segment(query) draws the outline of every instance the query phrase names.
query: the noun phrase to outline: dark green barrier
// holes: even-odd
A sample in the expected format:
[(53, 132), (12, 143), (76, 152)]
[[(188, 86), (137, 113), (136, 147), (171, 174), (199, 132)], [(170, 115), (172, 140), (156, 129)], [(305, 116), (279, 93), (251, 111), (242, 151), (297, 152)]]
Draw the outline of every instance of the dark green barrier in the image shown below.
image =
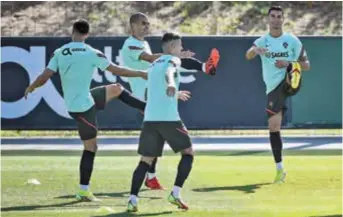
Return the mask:
[(311, 71), (303, 73), (303, 85), (299, 94), (292, 98), (292, 115), (291, 122), (296, 125), (310, 125), (325, 124), (329, 125), (342, 123), (342, 37), (320, 37), (316, 38), (310, 37), (302, 38), (303, 43), (306, 48), (309, 57), (311, 61)]
[[(180, 114), (187, 126), (192, 129), (245, 128), (266, 128), (267, 124), (265, 88), (262, 79), (260, 58), (248, 62), (245, 58), (245, 52), (252, 44), (256, 37), (207, 37), (184, 37), (184, 47), (194, 51), (198, 59), (205, 60), (213, 47), (218, 48), (221, 54), (221, 60), (218, 67), (218, 74), (214, 77), (210, 77), (202, 73), (182, 73), (181, 89), (192, 91), (192, 99), (186, 103), (180, 102)], [(54, 50), (70, 40), (70, 38), (38, 37), (33, 38), (19, 37), (3, 37), (1, 47), (2, 60), (1, 69), (1, 113), (2, 129), (75, 129), (75, 123), (67, 114), (62, 97), (62, 93), (59, 76), (54, 76), (36, 97), (30, 96), (27, 101), (22, 98), (25, 88), (44, 68)], [(342, 68), (341, 37), (301, 37), (310, 58), (312, 67), (311, 71), (304, 73), (303, 85), (300, 93), (287, 103), (289, 108), (283, 121), (286, 127), (303, 126), (310, 123), (309, 127), (326, 127), (339, 126), (342, 122)], [(140, 129), (142, 118), (140, 113), (115, 100), (108, 105), (105, 111), (98, 114), (100, 129)], [(114, 62), (121, 64), (120, 50), (125, 38), (123, 37), (98, 37), (88, 39), (87, 43), (102, 51)], [(127, 82), (123, 79), (98, 70), (93, 77), (92, 87), (116, 82), (120, 82), (127, 87)], [(160, 37), (151, 37), (147, 39), (151, 46), (153, 52), (160, 52)]]

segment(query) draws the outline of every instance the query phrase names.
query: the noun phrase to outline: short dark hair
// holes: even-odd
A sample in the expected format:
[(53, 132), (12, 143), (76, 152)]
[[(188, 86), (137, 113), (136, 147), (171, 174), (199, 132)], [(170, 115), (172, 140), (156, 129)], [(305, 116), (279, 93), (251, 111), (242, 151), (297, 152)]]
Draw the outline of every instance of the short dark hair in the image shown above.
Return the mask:
[(162, 45), (173, 40), (177, 40), (182, 38), (179, 34), (170, 32), (165, 33), (162, 37)]
[(81, 19), (77, 21), (73, 24), (73, 31), (75, 31), (79, 33), (84, 35), (89, 33), (90, 27), (90, 26), (87, 20)]
[(139, 12), (137, 13), (136, 13), (130, 16), (130, 21), (129, 19), (130, 24), (137, 23), (141, 18), (146, 17), (148, 17), (143, 13)]
[(280, 6), (271, 6), (269, 10), (268, 11), (268, 16), (271, 12), (272, 11), (281, 11), (283, 15), (284, 11), (283, 13), (283, 8)]

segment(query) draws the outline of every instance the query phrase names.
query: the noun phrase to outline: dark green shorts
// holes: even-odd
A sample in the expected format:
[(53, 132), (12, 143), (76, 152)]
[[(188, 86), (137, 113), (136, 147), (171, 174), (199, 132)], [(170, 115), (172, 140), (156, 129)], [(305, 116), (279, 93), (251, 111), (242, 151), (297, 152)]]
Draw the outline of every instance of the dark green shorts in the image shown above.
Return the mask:
[(286, 77), (276, 88), (267, 95), (267, 102), (266, 111), (268, 115), (269, 118), (278, 113), (281, 111), (283, 112), (283, 115), (287, 109), (286, 102), (287, 98), (296, 94), (297, 94), (300, 88), (301, 84), (301, 79), (299, 86), (295, 89), (293, 89), (286, 81)]
[(98, 110), (103, 110), (105, 108), (106, 104), (106, 86), (99, 86), (94, 88), (90, 91), (95, 103), (95, 108)]
[(164, 144), (166, 141), (175, 153), (179, 152), (192, 146), (191, 140), (189, 136), (186, 128), (182, 121), (169, 122), (163, 121), (154, 122), (147, 121), (143, 123), (143, 127), (140, 135), (138, 153), (143, 156), (150, 157), (157, 157), (162, 156)]
[(70, 116), (75, 120), (77, 124), (78, 130), (81, 140), (87, 140), (91, 139), (96, 138), (97, 134), (98, 126), (96, 115), (97, 110), (102, 110), (105, 108), (106, 102), (106, 88), (105, 86), (102, 86), (91, 89), (91, 94), (94, 100), (95, 104), (94, 106), (93, 106), (88, 110), (84, 112), (69, 112)]

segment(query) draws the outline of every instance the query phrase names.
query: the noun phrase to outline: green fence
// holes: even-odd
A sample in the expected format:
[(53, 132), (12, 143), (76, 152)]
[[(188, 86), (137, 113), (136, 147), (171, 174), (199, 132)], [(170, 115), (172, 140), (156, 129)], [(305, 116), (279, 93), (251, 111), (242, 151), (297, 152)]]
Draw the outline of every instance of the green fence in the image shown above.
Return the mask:
[(302, 39), (304, 45), (308, 53), (311, 63), (311, 70), (303, 73), (303, 84), (302, 89), (299, 94), (292, 98), (292, 124), (298, 125), (315, 124), (313, 125), (320, 124), (336, 125), (342, 123), (342, 37), (323, 37), (313, 38), (307, 37)]
[[(210, 49), (214, 47), (219, 49), (221, 56), (217, 75), (213, 77), (206, 76), (201, 73), (182, 73), (182, 80), (181, 89), (192, 91), (193, 99), (186, 103), (180, 103), (180, 113), (186, 125), (191, 129), (221, 129), (244, 128), (266, 128), (268, 123), (265, 111), (266, 102), (265, 89), (262, 78), (260, 57), (248, 62), (245, 57), (245, 52), (252, 44), (256, 37), (219, 37), (208, 36), (204, 37), (184, 37), (183, 41), (187, 49), (193, 50), (199, 59), (206, 60)], [(69, 42), (70, 38), (34, 37), (30, 38), (22, 37), (3, 37), (1, 48), (2, 60), (1, 79), (7, 82), (2, 82), (1, 91), (1, 113), (2, 129), (75, 129), (75, 124), (68, 116), (61, 102), (62, 92), (59, 77), (55, 76), (48, 85), (50, 89), (40, 93), (41, 100), (31, 97), (26, 100), (22, 100), (23, 89), (36, 74), (45, 64), (54, 50), (65, 43)], [(291, 98), (289, 108), (284, 117), (285, 127), (324, 128), (339, 127), (342, 123), (342, 37), (301, 37), (311, 62), (311, 70), (304, 73), (302, 89), (297, 95)], [(100, 129), (140, 129), (142, 115), (135, 110), (127, 107), (118, 101), (114, 101), (109, 104), (106, 110), (98, 114)], [(89, 44), (102, 51), (112, 60), (120, 62), (120, 49), (126, 37), (94, 37), (87, 40)], [(109, 76), (105, 73), (99, 71), (92, 83), (92, 87), (120, 81), (124, 86), (128, 83), (118, 77)], [(148, 40), (154, 52), (160, 52), (160, 38), (151, 36)]]

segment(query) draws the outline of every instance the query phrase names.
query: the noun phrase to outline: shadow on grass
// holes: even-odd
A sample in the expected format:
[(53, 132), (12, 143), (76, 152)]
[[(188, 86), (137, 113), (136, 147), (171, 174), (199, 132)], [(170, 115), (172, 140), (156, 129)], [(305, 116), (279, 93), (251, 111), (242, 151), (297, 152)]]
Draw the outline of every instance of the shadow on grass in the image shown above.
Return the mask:
[(95, 217), (118, 217), (135, 216), (139, 216), (144, 217), (153, 216), (168, 215), (174, 213), (171, 211), (163, 211), (165, 212), (151, 213), (143, 213), (145, 214), (133, 213), (123, 212), (117, 213), (113, 213), (106, 215), (96, 216), (92, 216)]
[[(81, 202), (77, 201), (73, 201), (71, 202), (61, 203), (57, 204), (41, 205), (37, 205), (21, 206), (17, 206), (1, 208), (1, 212), (18, 211), (27, 211), (39, 209), (56, 208), (61, 208), (59, 207), (68, 208), (67, 206), (73, 205)], [(73, 206), (72, 208), (74, 208)]]
[[(101, 198), (101, 199), (110, 198), (124, 198), (128, 197), (130, 192), (126, 191), (128, 192), (123, 192), (105, 193), (94, 193), (95, 196)], [(62, 195), (64, 196), (55, 197), (55, 199), (68, 199), (75, 198), (75, 195)], [(162, 199), (164, 197), (160, 197), (144, 196), (140, 196), (140, 198), (146, 198), (152, 200)], [(143, 189), (139, 191), (142, 192), (147, 191), (147, 189)]]
[[(76, 195), (64, 195), (62, 196), (56, 197), (53, 199), (75, 199), (75, 201), (60, 203), (44, 205), (32, 205), (20, 206), (16, 206), (1, 208), (1, 212), (18, 211), (23, 211), (40, 210), (57, 209), (63, 207), (63, 209), (74, 209), (79, 207), (80, 209), (83, 207), (75, 206), (71, 206), (76, 204), (81, 203), (85, 204), (85, 202), (76, 201), (75, 196)], [(118, 192), (116, 193), (103, 193), (93, 194), (103, 200), (110, 199), (111, 197), (114, 198), (127, 198), (130, 192)], [(164, 197), (139, 196), (141, 197), (139, 198), (144, 198), (152, 200), (162, 199)], [(86, 201), (87, 207), (93, 207), (95, 208), (99, 207), (100, 203), (87, 203)], [(142, 189), (141, 192), (147, 191), (147, 189)], [(124, 215), (120, 215), (118, 216), (122, 216)]]
[(247, 193), (253, 193), (262, 186), (266, 185), (270, 185), (272, 183), (258, 183), (260, 184), (256, 184), (237, 186), (231, 186), (215, 187), (203, 188), (199, 188), (193, 189), (193, 191), (198, 192), (205, 192), (222, 191), (241, 191)]

